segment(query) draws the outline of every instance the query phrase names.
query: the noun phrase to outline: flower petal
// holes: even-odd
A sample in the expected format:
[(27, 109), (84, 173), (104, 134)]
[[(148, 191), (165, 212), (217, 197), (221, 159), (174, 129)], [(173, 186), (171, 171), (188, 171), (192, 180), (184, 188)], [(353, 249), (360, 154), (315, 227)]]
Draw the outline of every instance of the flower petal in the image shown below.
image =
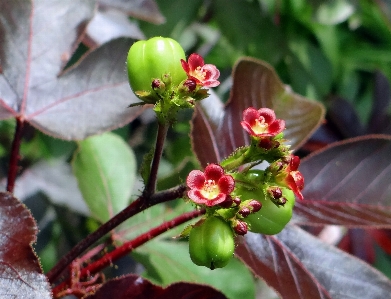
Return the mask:
[(219, 179), (217, 183), (219, 188), (220, 192), (225, 194), (229, 194), (233, 191), (235, 186), (235, 182), (232, 176), (230, 175), (224, 175)]
[(192, 72), (198, 67), (203, 67), (204, 65), (204, 60), (199, 54), (195, 53), (194, 53), (190, 55), (188, 59), (188, 63), (190, 68), (190, 72)]
[(259, 111), (252, 107), (249, 107), (243, 111), (243, 121), (248, 123), (250, 125), (248, 126), (253, 126), (258, 118), (259, 118)]
[(219, 204), (225, 201), (227, 197), (227, 195), (223, 193), (219, 193), (217, 197), (212, 200), (206, 200), (206, 202), (204, 202), (205, 205), (211, 207), (209, 206), (214, 206)]
[(204, 204), (209, 201), (209, 200), (203, 197), (199, 190), (193, 189), (188, 191), (188, 197), (194, 202), (198, 204)]
[(205, 175), (202, 171), (198, 170), (192, 170), (189, 174), (186, 181), (188, 187), (192, 189), (201, 189), (204, 185), (206, 179)]
[(285, 128), (285, 121), (280, 119), (278, 119), (269, 125), (268, 130), (269, 132), (274, 134), (276, 135), (282, 132)]
[(182, 67), (187, 74), (190, 72), (190, 68), (188, 63), (182, 59), (181, 58), (181, 63)]
[(222, 167), (220, 165), (214, 164), (209, 164), (205, 169), (204, 173), (205, 175), (206, 180), (213, 180), (216, 182), (224, 175), (224, 171)]
[(264, 118), (266, 123), (269, 124), (270, 124), (276, 120), (275, 112), (271, 109), (267, 108), (261, 108), (258, 110), (259, 116)]

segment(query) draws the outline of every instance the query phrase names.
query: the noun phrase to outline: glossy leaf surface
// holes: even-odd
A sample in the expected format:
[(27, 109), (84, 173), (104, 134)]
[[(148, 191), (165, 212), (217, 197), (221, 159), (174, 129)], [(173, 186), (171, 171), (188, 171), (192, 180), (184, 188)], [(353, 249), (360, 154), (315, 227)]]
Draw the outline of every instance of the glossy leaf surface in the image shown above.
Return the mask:
[(236, 253), (252, 270), (255, 274), (262, 278), (280, 294), (282, 298), (299, 299), (309, 298), (313, 299), (328, 298), (340, 299), (347, 298), (367, 298), (376, 299), (387, 298), (391, 291), (391, 284), (388, 278), (362, 261), (326, 244), (295, 226), (289, 226), (276, 236), (267, 236), (250, 233), (245, 236), (245, 241), (237, 249)]
[(304, 201), (296, 201), (295, 210), (295, 222), (300, 224), (313, 225), (336, 224), (357, 227), (376, 227), (391, 228), (391, 163), (390, 159), (391, 145), (391, 138), (384, 136), (372, 136), (353, 139), (335, 144), (320, 152), (314, 154), (303, 161), (300, 168), (306, 182), (303, 192)]
[(284, 119), (286, 123), (285, 138), (289, 140), (293, 148), (298, 148), (311, 134), (319, 125), (324, 116), (324, 109), (322, 105), (304, 98), (294, 93), (280, 81), (273, 68), (264, 62), (249, 58), (242, 58), (236, 65), (233, 72), (233, 85), (228, 103), (224, 108), (220, 101), (214, 97), (206, 99), (197, 108), (195, 116), (192, 121), (192, 128), (191, 135), (193, 148), (201, 164), (205, 166), (209, 163), (220, 161), (239, 147), (249, 143), (248, 135), (240, 125), (243, 111), (249, 107), (259, 108), (266, 107), (274, 109), (278, 118)]
[(86, 25), (93, 15), (95, 1), (89, 0), (85, 1), (77, 0), (69, 2), (58, 0), (45, 0), (27, 1), (18, 0), (14, 1), (2, 1), (0, 5), (0, 61), (1, 65), (0, 80), (0, 120), (18, 116), (45, 133), (65, 139), (82, 139), (90, 135), (119, 127), (134, 119), (140, 112), (142, 108), (126, 108), (131, 103), (137, 101), (130, 90), (124, 69), (127, 52), (133, 40), (121, 39), (113, 41), (90, 53), (78, 64), (64, 73), (63, 70), (83, 36)]
[(77, 179), (79, 187), (88, 206), (93, 216), (104, 223), (128, 205), (132, 191), (136, 173), (136, 162), (133, 152), (123, 139), (113, 133), (104, 133), (106, 134), (91, 137), (84, 140), (79, 143), (79, 149), (76, 154), (73, 163), (73, 170)]
[(36, 241), (36, 235), (38, 231), (36, 224), (29, 210), (17, 199), (10, 194), (11, 193), (0, 193), (0, 261), (0, 298), (12, 298), (16, 299), (29, 298), (38, 298), (47, 299), (52, 298), (49, 284), (41, 269), (37, 258), (31, 245)]

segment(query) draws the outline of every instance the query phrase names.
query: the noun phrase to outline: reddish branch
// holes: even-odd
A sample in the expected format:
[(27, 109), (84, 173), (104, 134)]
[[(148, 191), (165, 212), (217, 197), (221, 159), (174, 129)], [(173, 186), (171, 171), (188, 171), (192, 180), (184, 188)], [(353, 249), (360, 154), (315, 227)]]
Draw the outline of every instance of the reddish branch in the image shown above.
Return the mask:
[[(205, 213), (205, 210), (196, 210), (191, 212), (185, 213), (175, 218), (170, 221), (165, 222), (158, 226), (132, 240), (125, 243), (119, 247), (108, 253), (98, 260), (88, 265), (84, 268), (80, 270), (78, 274), (78, 278), (82, 279), (95, 274), (106, 267), (110, 265), (115, 261), (131, 252), (136, 248), (163, 233), (192, 219), (197, 217)], [(53, 291), (54, 298), (56, 298), (56, 295), (63, 293), (65, 289), (70, 287), (70, 279), (66, 282), (64, 282), (54, 288)], [(66, 294), (70, 294), (73, 290), (69, 290)]]
[(7, 187), (7, 191), (13, 193), (14, 189), (15, 182), (18, 171), (19, 152), (20, 148), (24, 124), (24, 120), (17, 116), (16, 121), (16, 127), (13, 141), (11, 151), (8, 174)]
[(187, 188), (184, 184), (164, 191), (158, 192), (150, 196), (143, 195), (133, 202), (126, 208), (85, 238), (77, 244), (64, 256), (60, 260), (47, 274), (50, 283), (53, 283), (64, 270), (67, 266), (90, 246), (106, 234), (123, 222), (138, 213), (154, 205), (182, 197), (183, 193)]
[(156, 141), (156, 145), (153, 159), (151, 167), (150, 175), (146, 186), (144, 192), (147, 196), (155, 193), (156, 187), (158, 169), (163, 151), (165, 139), (166, 139), (168, 128), (168, 124), (162, 124), (158, 121), (158, 131)]

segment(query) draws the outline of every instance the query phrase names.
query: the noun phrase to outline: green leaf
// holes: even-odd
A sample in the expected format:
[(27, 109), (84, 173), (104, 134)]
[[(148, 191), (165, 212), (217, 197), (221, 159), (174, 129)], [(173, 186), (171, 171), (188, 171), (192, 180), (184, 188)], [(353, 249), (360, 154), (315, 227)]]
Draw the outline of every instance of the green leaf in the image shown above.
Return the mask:
[(73, 162), (73, 171), (78, 181), (78, 185), (89, 208), (93, 216), (97, 219), (103, 222), (109, 219), (127, 206), (132, 192), (132, 188), (135, 180), (136, 164), (135, 158), (133, 152), (127, 144), (118, 136), (112, 133), (104, 133), (106, 134), (91, 137), (83, 141), (79, 142), (79, 148), (75, 155)]
[(142, 247), (141, 249), (134, 253), (134, 257), (143, 263), (147, 270), (143, 275), (154, 282), (163, 285), (167, 285), (178, 281), (182, 281), (202, 283), (210, 285), (223, 292), (227, 297), (232, 299), (241, 298), (255, 298), (254, 278), (248, 269), (240, 262), (233, 258), (226, 267), (213, 270), (193, 264), (189, 255), (187, 242), (173, 242), (158, 240), (153, 240)]

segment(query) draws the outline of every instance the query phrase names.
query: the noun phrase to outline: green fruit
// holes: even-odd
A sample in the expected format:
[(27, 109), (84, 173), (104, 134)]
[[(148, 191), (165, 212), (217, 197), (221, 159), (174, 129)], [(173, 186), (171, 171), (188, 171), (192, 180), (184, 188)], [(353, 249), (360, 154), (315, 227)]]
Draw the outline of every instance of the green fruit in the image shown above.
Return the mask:
[(155, 79), (162, 79), (162, 75), (170, 74), (172, 84), (177, 85), (187, 77), (185, 72), (182, 67), (180, 60), (185, 58), (185, 54), (183, 48), (174, 40), (170, 38), (158, 37), (153, 37), (152, 39), (135, 42), (130, 48), (127, 58), (127, 66), (129, 82), (133, 91), (135, 92), (142, 91), (152, 92), (152, 81)]
[(189, 236), (189, 251), (191, 259), (196, 265), (208, 267), (209, 269), (221, 268), (227, 265), (233, 255), (235, 245), (233, 232), (229, 224), (220, 218), (219, 217), (211, 216), (201, 223), (195, 225), (192, 229)]
[(265, 198), (262, 190), (256, 190), (252, 191), (246, 190), (238, 190), (242, 201), (250, 199), (255, 199), (262, 203), (262, 208), (258, 212), (251, 214), (243, 220), (249, 224), (249, 230), (256, 233), (260, 233), (268, 235), (273, 235), (281, 232), (290, 220), (292, 216), (292, 212), (295, 201), (294, 193), (290, 189), (281, 187), (282, 193), (287, 200), (284, 206), (280, 205), (278, 206), (269, 199)]

